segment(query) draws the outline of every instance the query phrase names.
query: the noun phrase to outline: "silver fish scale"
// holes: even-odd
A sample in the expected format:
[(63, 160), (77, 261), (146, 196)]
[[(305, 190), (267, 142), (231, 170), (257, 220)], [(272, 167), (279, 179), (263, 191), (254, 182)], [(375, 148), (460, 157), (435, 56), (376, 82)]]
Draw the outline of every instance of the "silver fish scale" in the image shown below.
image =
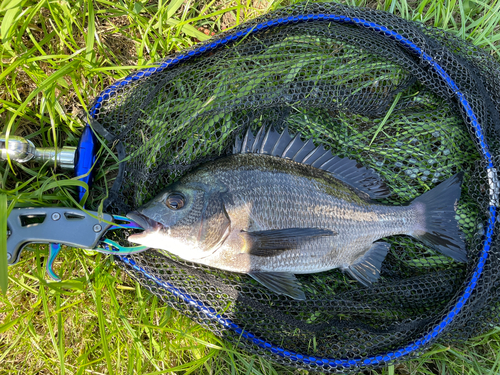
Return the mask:
[(407, 234), (413, 230), (417, 220), (417, 214), (409, 207), (397, 207), (372, 204), (361, 198), (353, 191), (348, 191), (341, 182), (332, 178), (327, 173), (305, 165), (309, 173), (303, 174), (295, 162), (268, 156), (247, 154), (226, 158), (214, 172), (218, 180), (227, 187), (235, 206), (226, 208), (231, 216), (231, 210), (245, 205), (250, 219), (246, 228), (233, 228), (233, 230), (256, 231), (291, 228), (314, 228), (329, 229), (335, 232), (336, 236), (318, 237), (304, 242), (299, 249), (284, 251), (268, 256), (250, 256), (251, 271), (265, 271), (301, 273), (317, 272), (339, 267), (346, 268), (368, 250), (374, 241), (387, 236), (398, 234)]

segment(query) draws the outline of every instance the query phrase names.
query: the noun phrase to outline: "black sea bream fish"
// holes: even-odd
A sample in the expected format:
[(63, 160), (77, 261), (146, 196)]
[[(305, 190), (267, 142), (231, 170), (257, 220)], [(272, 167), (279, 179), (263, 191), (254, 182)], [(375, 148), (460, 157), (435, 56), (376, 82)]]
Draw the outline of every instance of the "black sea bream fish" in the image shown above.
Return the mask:
[(396, 235), (409, 235), (458, 261), (466, 262), (466, 250), (455, 217), (456, 205), (461, 193), (462, 173), (455, 175), (407, 205), (391, 206), (378, 204), (371, 200), (385, 197), (391, 194), (376, 172), (361, 166), (355, 161), (333, 155), (322, 147), (315, 148), (312, 141), (303, 142), (298, 134), (292, 138), (286, 130), (281, 134), (271, 130), (265, 131), (261, 128), (257, 135), (247, 132), (245, 138), (236, 142), (233, 154), (204, 164), (181, 178), (136, 212), (129, 213), (128, 217), (144, 227), (145, 231), (129, 237), (129, 241), (153, 248), (165, 250), (186, 260), (233, 272), (246, 273), (276, 293), (287, 295), (295, 299), (305, 299), (305, 295), (294, 275), (320, 272), (340, 267), (364, 285), (370, 285), (379, 278), (381, 265), (390, 247), (388, 243), (376, 241), (384, 237)]

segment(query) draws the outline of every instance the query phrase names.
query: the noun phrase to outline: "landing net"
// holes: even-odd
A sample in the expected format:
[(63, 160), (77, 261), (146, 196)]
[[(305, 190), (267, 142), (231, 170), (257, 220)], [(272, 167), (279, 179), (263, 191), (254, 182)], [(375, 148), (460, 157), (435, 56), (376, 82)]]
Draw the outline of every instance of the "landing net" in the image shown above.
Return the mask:
[(500, 162), (500, 70), (498, 64), (483, 51), (447, 33), (382, 12), (322, 3), (285, 8), (251, 21), (181, 53), (172, 56), (109, 87), (96, 99), (88, 116), (92, 128), (103, 137), (120, 162), (105, 152), (101, 159), (101, 172), (91, 193), (89, 207), (94, 209), (107, 193), (106, 212), (124, 214), (142, 205), (171, 183), (200, 163), (230, 152), (235, 139), (249, 128), (255, 133), (261, 126), (297, 133), (343, 157), (347, 157), (379, 172), (393, 193), (381, 203), (403, 205), (458, 172), (466, 172), (456, 215), (468, 246), (469, 264), (459, 264), (409, 237), (397, 236), (385, 240), (393, 245), (383, 264), (380, 281), (367, 289), (338, 270), (298, 276), (308, 300), (298, 301), (272, 293), (249, 277), (184, 262), (163, 251), (152, 250), (115, 261), (153, 294), (210, 330), (252, 352), (289, 365), (332, 373), (354, 372), (415, 357), (437, 341), (448, 343), (463, 341), (499, 325), (500, 270), (497, 212), (499, 187), (495, 169)]

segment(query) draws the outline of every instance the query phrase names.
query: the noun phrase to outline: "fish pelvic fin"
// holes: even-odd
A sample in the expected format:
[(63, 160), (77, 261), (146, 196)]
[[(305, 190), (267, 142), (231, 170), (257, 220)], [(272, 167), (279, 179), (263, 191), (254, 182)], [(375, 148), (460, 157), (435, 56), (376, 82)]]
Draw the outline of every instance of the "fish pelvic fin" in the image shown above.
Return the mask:
[(269, 289), (278, 294), (286, 295), (294, 299), (299, 300), (305, 300), (306, 298), (304, 293), (301, 288), (299, 283), (294, 274), (286, 272), (255, 272), (253, 273), (249, 273), (248, 275)]
[(450, 257), (459, 262), (467, 262), (467, 255), (465, 243), (457, 221), (455, 217), (457, 204), (461, 194), (461, 186), (463, 178), (463, 172), (461, 172), (439, 184), (438, 186), (417, 198), (411, 203), (411, 207), (417, 210), (420, 214), (420, 221), (417, 227), (410, 235), (443, 254)]
[(281, 134), (270, 127), (266, 130), (262, 126), (255, 137), (249, 127), (243, 139), (237, 139), (233, 147), (233, 154), (245, 154), (249, 153), (269, 155), (292, 160), (296, 162), (314, 167), (328, 172), (337, 179), (366, 194), (372, 199), (379, 199), (387, 197), (391, 194), (390, 190), (378, 174), (372, 169), (363, 166), (354, 160), (333, 155), (330, 151), (321, 146), (316, 147), (311, 140), (303, 141), (299, 132), (293, 136), (288, 132), (288, 128), (284, 129)]
[(379, 279), (380, 273), (381, 265), (387, 254), (391, 245), (385, 242), (375, 242), (366, 252), (347, 268), (347, 272), (354, 278), (362, 284), (366, 286), (370, 286)]

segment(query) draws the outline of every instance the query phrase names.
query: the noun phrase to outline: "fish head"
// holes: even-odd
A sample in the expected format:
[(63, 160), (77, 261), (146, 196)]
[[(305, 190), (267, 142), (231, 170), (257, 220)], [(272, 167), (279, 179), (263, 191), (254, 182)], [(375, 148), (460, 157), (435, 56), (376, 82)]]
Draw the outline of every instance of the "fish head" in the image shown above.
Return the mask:
[(136, 211), (130, 213), (126, 216), (145, 229), (142, 233), (132, 235), (127, 239), (131, 242), (152, 248), (165, 250), (186, 260), (197, 261), (210, 255), (220, 247), (229, 234), (230, 228), (230, 220), (224, 207), (223, 194), (219, 188), (203, 183), (176, 183), (164, 190), (156, 197)]

